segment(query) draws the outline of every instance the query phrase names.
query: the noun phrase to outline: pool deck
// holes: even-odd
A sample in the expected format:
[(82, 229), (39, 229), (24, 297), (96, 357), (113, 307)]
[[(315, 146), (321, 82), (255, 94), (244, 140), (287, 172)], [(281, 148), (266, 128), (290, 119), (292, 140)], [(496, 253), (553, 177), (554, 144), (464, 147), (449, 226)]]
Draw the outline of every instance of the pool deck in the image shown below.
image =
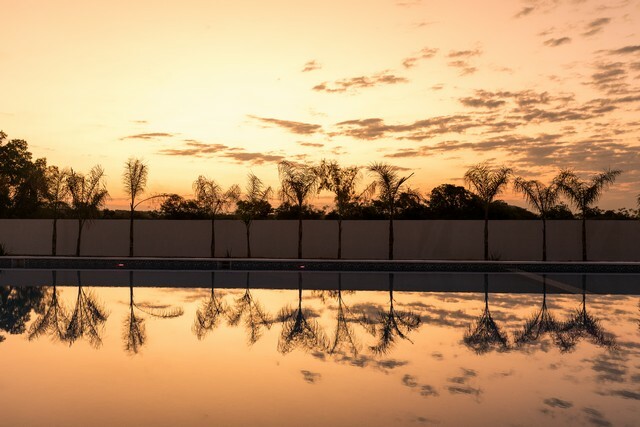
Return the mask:
[(236, 258), (157, 258), (129, 257), (7, 256), (0, 258), (0, 270), (23, 269), (68, 270), (161, 270), (184, 271), (317, 271), (348, 272), (455, 272), (488, 273), (512, 272), (516, 271), (536, 273), (611, 273), (640, 274), (640, 262), (576, 262), (506, 261), (390, 260), (339, 260), (317, 259), (258, 259)]

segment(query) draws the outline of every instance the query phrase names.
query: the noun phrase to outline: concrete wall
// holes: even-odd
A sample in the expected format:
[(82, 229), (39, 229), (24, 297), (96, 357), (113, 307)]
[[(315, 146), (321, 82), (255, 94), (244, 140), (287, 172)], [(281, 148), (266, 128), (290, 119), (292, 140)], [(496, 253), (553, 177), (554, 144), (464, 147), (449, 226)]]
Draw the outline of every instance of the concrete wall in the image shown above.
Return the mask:
[[(394, 259), (479, 260), (483, 258), (483, 221), (394, 221), (395, 240)], [(210, 257), (211, 221), (137, 220), (135, 224), (135, 255), (147, 257)], [(640, 261), (640, 221), (587, 221), (588, 258), (592, 260), (615, 261)], [(495, 260), (542, 260), (542, 225), (540, 221), (528, 221), (490, 221), (490, 251)], [(11, 255), (49, 255), (51, 250), (52, 220), (0, 220), (0, 242)], [(344, 259), (386, 259), (388, 251), (388, 221), (343, 221), (342, 252)], [(253, 221), (251, 228), (251, 245), (253, 258), (297, 258), (298, 221), (292, 220), (269, 221)], [(87, 256), (126, 256), (128, 252), (129, 220), (99, 220), (86, 224), (83, 234), (81, 254)], [(547, 221), (547, 252), (549, 261), (581, 260), (581, 221)], [(303, 257), (332, 259), (337, 256), (338, 240), (338, 221), (324, 220), (320, 221), (303, 221)], [(216, 220), (216, 257), (245, 257), (247, 252), (245, 224), (236, 220)], [(74, 255), (77, 236), (77, 222), (73, 220), (58, 220), (58, 255)]]

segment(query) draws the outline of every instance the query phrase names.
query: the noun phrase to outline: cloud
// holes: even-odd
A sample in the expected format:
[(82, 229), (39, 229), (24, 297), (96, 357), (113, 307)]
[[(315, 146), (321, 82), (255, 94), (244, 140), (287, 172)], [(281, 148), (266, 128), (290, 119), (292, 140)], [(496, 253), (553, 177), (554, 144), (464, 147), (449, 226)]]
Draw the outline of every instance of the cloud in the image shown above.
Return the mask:
[(304, 66), (302, 70), (302, 72), (308, 72), (320, 69), (322, 68), (322, 65), (317, 62), (318, 61), (313, 60), (312, 61), (308, 61)]
[(307, 147), (313, 147), (317, 148), (324, 147), (324, 144), (320, 143), (301, 142), (298, 142), (299, 145)]
[(231, 147), (221, 144), (207, 144), (192, 140), (188, 140), (181, 148), (167, 148), (158, 151), (158, 154), (171, 156), (190, 157), (210, 157), (214, 156), (231, 159), (237, 161), (238, 163), (247, 162), (251, 164), (256, 165), (267, 163), (276, 163), (286, 158), (284, 156), (270, 153), (257, 153), (244, 151), (244, 149), (236, 147)]
[(415, 55), (404, 59), (402, 63), (405, 68), (410, 68), (414, 67), (419, 60), (424, 59), (428, 59), (432, 58), (437, 54), (438, 50), (437, 48), (424, 48)]
[(130, 139), (140, 139), (147, 140), (159, 138), (168, 138), (176, 136), (176, 134), (169, 133), (163, 132), (154, 132), (150, 133), (144, 133), (126, 136), (121, 138), (121, 140)]
[(471, 65), (470, 60), (471, 58), (482, 55), (482, 51), (479, 49), (475, 49), (471, 50), (466, 50), (450, 51), (447, 55), (448, 58), (453, 59), (447, 63), (449, 66), (460, 69), (460, 74), (461, 76), (473, 74), (477, 71), (477, 68)]
[(585, 32), (581, 34), (586, 37), (592, 36), (602, 31), (604, 27), (610, 23), (611, 19), (607, 17), (602, 17), (604, 18), (599, 18), (592, 21), (586, 25)]
[(228, 146), (221, 144), (209, 144), (198, 142), (199, 141), (188, 140), (183, 149), (182, 148), (163, 149), (158, 151), (159, 154), (175, 156), (188, 156), (201, 157), (222, 152), (230, 148)]
[(600, 427), (608, 427), (612, 425), (604, 416), (601, 412), (595, 409), (586, 407), (587, 408), (583, 408), (583, 412), (587, 415), (589, 421), (592, 425)]
[(277, 163), (285, 159), (285, 156), (265, 153), (245, 152), (228, 152), (223, 154), (222, 153), (222, 157), (230, 158), (237, 161), (239, 163), (248, 162), (254, 165), (258, 165), (266, 163)]
[(553, 397), (554, 398), (549, 398), (544, 400), (544, 404), (551, 407), (556, 408), (567, 409), (573, 407), (573, 403), (566, 401)]
[(532, 6), (528, 6), (523, 8), (520, 11), (514, 15), (514, 18), (520, 18), (528, 15), (532, 13), (535, 9), (536, 8)]
[(611, 396), (618, 396), (626, 399), (635, 400), (640, 400), (640, 393), (632, 390), (612, 390), (608, 392), (603, 394)]
[(342, 93), (350, 90), (357, 89), (369, 88), (382, 85), (391, 85), (401, 83), (407, 83), (408, 79), (391, 74), (390, 75), (387, 71), (370, 76), (362, 76), (338, 80), (331, 83), (325, 82), (319, 84), (313, 87), (313, 90), (321, 92), (334, 93)]
[(609, 51), (610, 54), (615, 54), (613, 55), (622, 54), (631, 54), (635, 53), (640, 52), (640, 45), (630, 45), (628, 46), (624, 46), (624, 47), (612, 50)]
[(310, 384), (314, 384), (320, 380), (321, 379), (321, 375), (320, 373), (316, 373), (306, 370), (302, 370), (300, 371), (303, 376), (304, 381)]
[(258, 120), (264, 123), (272, 124), (287, 130), (290, 132), (300, 135), (310, 135), (315, 133), (322, 132), (322, 126), (310, 123), (296, 122), (289, 120), (285, 120), (275, 119), (267, 117), (261, 117), (249, 115), (252, 119)]
[(562, 37), (560, 38), (552, 38), (544, 41), (543, 44), (550, 47), (555, 47), (572, 42), (570, 37)]
[(426, 397), (434, 396), (438, 396), (439, 394), (432, 385), (422, 385), (420, 391), (421, 396)]
[(414, 388), (418, 386), (418, 383), (415, 377), (408, 374), (405, 374), (402, 379), (402, 384), (407, 387)]

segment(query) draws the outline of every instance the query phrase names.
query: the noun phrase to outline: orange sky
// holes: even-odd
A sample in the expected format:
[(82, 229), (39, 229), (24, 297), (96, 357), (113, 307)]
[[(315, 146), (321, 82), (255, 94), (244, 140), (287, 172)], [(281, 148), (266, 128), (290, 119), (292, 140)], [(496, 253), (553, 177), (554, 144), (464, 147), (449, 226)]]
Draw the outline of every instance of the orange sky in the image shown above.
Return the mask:
[[(106, 168), (112, 208), (124, 205), (121, 177), (124, 161), (131, 156), (143, 157), (150, 166), (149, 192), (174, 192), (190, 196), (192, 182), (202, 173), (226, 186), (236, 183), (243, 185), (250, 170), (270, 184), (277, 187), (277, 162), (283, 159), (312, 162), (333, 157), (345, 165), (387, 161), (416, 173), (409, 183), (425, 192), (443, 182), (457, 183), (468, 166), (484, 159), (513, 166), (518, 175), (546, 180), (560, 168), (569, 167), (586, 174), (610, 167), (626, 171), (600, 204), (603, 208), (633, 207), (640, 188), (640, 119), (640, 74), (640, 1), (547, 0), (519, 2), (450, 2), (437, 0), (323, 1), (89, 1), (3, 0), (0, 33), (0, 128), (11, 138), (27, 139), (35, 156), (48, 158), (49, 163), (85, 171), (98, 162)], [(518, 197), (507, 194), (503, 198), (522, 204)]]

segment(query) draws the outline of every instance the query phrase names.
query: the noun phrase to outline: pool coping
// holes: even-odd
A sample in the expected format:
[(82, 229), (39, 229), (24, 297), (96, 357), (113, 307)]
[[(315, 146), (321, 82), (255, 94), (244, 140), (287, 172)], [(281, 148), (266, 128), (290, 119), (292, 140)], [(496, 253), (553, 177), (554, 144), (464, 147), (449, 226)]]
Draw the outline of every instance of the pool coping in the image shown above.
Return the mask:
[(457, 272), (488, 273), (511, 272), (517, 271), (539, 273), (620, 273), (635, 274), (640, 273), (640, 262), (620, 262), (606, 261), (584, 262), (572, 261), (560, 262), (524, 261), (479, 261), (449, 260), (344, 260), (312, 259), (259, 259), (237, 258), (170, 258), (148, 257), (96, 257), (6, 256), (0, 258), (0, 270), (19, 269), (76, 270), (162, 270), (185, 271), (312, 271), (377, 272)]

